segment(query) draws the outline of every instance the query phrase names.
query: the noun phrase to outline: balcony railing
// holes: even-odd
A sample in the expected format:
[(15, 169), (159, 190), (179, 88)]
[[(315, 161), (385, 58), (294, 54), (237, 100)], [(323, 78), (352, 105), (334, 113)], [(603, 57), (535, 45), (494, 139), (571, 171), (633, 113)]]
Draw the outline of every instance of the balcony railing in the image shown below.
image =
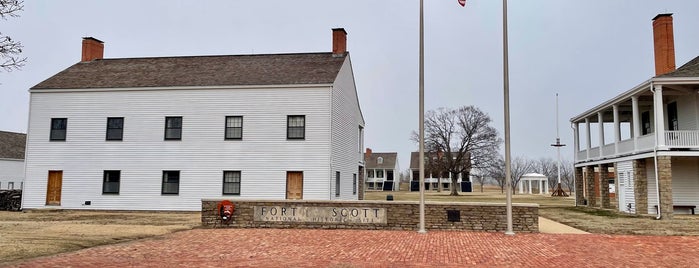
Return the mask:
[(699, 131), (689, 130), (681, 130), (677, 131), (665, 131), (665, 143), (668, 147), (679, 148), (699, 148)]
[[(621, 141), (617, 144), (618, 152), (615, 152), (615, 147), (614, 143), (605, 145), (601, 147), (594, 147), (589, 149), (589, 158), (586, 150), (576, 151), (577, 161), (594, 160), (603, 158), (607, 158), (634, 153), (652, 151), (655, 146), (655, 133), (639, 136), (634, 143), (634, 139), (629, 139)], [(674, 148), (699, 149), (699, 130), (683, 130), (679, 131), (665, 131), (665, 148)], [(661, 149), (664, 146), (660, 145)]]

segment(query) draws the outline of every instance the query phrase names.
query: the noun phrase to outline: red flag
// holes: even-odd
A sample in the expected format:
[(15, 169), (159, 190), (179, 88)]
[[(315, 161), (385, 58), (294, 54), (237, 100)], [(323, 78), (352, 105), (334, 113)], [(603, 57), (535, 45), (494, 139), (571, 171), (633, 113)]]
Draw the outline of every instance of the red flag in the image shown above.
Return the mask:
[(466, 0), (458, 0), (458, 2), (463, 8), (465, 6), (466, 2)]

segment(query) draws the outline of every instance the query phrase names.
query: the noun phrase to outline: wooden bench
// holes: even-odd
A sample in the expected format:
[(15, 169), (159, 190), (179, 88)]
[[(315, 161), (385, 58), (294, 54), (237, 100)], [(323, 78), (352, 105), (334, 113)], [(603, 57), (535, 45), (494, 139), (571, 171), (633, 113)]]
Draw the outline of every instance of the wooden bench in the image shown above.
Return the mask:
[[(695, 215), (695, 210), (696, 206), (694, 205), (673, 205), (673, 210), (680, 209), (688, 209), (690, 210), (692, 215)], [(658, 207), (657, 205), (656, 205), (655, 204), (656, 212)]]

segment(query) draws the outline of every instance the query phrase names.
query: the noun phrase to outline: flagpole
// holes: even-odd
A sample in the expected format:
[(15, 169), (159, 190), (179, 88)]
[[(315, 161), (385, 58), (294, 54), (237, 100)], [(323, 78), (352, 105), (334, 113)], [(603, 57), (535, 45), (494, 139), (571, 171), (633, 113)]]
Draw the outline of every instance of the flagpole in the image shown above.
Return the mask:
[(507, 0), (503, 0), (503, 67), (504, 97), (505, 134), (505, 170), (506, 190), (507, 188), (506, 198), (507, 229), (505, 233), (507, 235), (514, 235), (512, 221), (512, 204), (511, 169), (511, 159), (510, 136), (510, 122), (509, 99), (509, 79), (508, 56), (507, 10)]
[(425, 176), (424, 171), (424, 38), (423, 5), (423, 0), (420, 0), (419, 21), (419, 193), (420, 197), (419, 206), (419, 228), (418, 233), (426, 234), (425, 225), (425, 199), (424, 194), (425, 190), (424, 179)]

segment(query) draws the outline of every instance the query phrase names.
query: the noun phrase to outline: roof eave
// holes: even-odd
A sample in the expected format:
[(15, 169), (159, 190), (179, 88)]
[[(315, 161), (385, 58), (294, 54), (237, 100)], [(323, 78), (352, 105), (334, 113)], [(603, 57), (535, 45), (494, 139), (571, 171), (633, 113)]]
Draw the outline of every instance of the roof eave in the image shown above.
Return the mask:
[(28, 91), (31, 93), (48, 93), (71, 92), (96, 92), (119, 91), (139, 91), (162, 90), (188, 90), (211, 89), (246, 89), (269, 88), (299, 88), (332, 87), (334, 83), (319, 83), (317, 84), (294, 84), (272, 85), (233, 85), (211, 86), (179, 86), (157, 87), (138, 87), (116, 88), (32, 88)]
[(632, 88), (611, 99), (600, 104), (570, 119), (570, 122), (573, 123), (583, 120), (588, 117), (592, 116), (603, 109), (624, 101), (634, 95), (636, 95), (645, 90), (649, 90), (651, 83), (657, 78), (651, 78)]

